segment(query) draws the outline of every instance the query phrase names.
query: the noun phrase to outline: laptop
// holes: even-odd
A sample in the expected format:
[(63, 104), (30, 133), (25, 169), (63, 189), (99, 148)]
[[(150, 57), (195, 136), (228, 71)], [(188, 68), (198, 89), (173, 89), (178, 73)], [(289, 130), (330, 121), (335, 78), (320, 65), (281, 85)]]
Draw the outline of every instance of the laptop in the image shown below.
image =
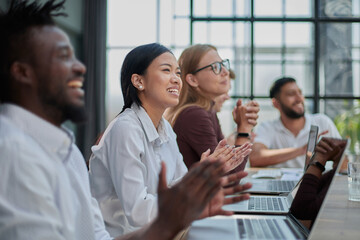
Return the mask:
[(307, 148), (305, 156), (304, 172), (306, 171), (309, 164), (310, 164), (311, 158), (313, 156), (316, 145), (318, 134), (318, 126), (311, 125), (311, 128), (309, 134), (309, 138), (307, 146)]
[[(293, 180), (279, 180), (281, 179), (273, 180), (256, 179), (254, 180), (248, 180), (252, 183), (253, 187), (245, 192), (255, 194), (278, 195), (288, 193), (292, 190), (299, 181)], [(315, 149), (318, 133), (318, 126), (311, 125), (307, 144), (307, 148), (305, 157), (304, 173), (312, 155)]]
[[(249, 239), (307, 239), (309, 235), (308, 229), (301, 224), (289, 211), (287, 215), (235, 215), (226, 217), (224, 216), (219, 216), (193, 222), (187, 236), (188, 240), (207, 239), (209, 240), (214, 239), (230, 240)], [(344, 157), (345, 147), (342, 151), (342, 155), (335, 174), (339, 172)]]
[[(237, 203), (223, 206), (224, 210), (232, 211), (238, 213), (242, 213), (275, 214), (279, 215), (284, 214), (288, 214), (290, 208), (293, 200), (295, 197), (299, 187), (302, 181), (302, 178), (293, 189), (287, 196), (251, 196), (249, 200), (244, 201)], [(341, 158), (343, 158), (345, 154), (344, 154), (346, 146), (342, 150), (342, 154)], [(341, 161), (336, 168), (338, 172), (341, 165)], [(347, 141), (346, 139), (342, 141)]]
[(306, 239), (309, 233), (308, 230), (290, 216), (242, 215), (234, 215), (232, 216), (217, 216), (193, 222), (193, 223), (187, 235), (187, 240), (201, 240), (205, 239), (210, 240), (229, 240), (252, 239), (284, 239), (288, 240), (297, 239)]
[(288, 213), (291, 206), (292, 202), (295, 197), (301, 182), (301, 179), (290, 193), (286, 196), (251, 196), (249, 200), (244, 201), (237, 203), (223, 206), (223, 210), (232, 211), (238, 213), (251, 213), (272, 214), (278, 214), (276, 215), (282, 214), (284, 215)]

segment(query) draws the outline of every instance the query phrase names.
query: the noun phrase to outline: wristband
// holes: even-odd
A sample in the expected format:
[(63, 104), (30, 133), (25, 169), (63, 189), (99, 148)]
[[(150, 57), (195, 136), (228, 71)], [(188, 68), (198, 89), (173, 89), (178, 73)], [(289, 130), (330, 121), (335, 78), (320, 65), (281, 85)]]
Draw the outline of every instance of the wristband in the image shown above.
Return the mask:
[(245, 133), (239, 132), (241, 133), (237, 133), (237, 138), (249, 138), (250, 140), (250, 134), (249, 133)]
[(314, 163), (313, 161), (310, 165), (316, 166), (321, 172), (324, 172), (325, 170), (324, 164), (323, 166), (320, 162), (316, 161)]

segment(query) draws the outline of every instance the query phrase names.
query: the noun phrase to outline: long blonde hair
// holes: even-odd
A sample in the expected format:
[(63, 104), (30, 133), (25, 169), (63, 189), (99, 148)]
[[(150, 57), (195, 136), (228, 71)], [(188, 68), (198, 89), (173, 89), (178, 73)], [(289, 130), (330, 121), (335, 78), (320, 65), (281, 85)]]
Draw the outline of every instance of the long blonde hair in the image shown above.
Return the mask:
[(181, 71), (181, 77), (183, 84), (181, 92), (179, 98), (179, 103), (177, 106), (170, 108), (166, 111), (165, 117), (173, 127), (177, 118), (182, 111), (188, 107), (193, 106), (198, 106), (206, 110), (210, 110), (212, 105), (212, 100), (205, 96), (199, 91), (195, 88), (189, 85), (186, 80), (186, 75), (192, 73), (199, 68), (198, 64), (204, 55), (211, 50), (217, 51), (216, 47), (208, 44), (198, 44), (190, 47), (184, 50), (181, 55), (178, 61)]

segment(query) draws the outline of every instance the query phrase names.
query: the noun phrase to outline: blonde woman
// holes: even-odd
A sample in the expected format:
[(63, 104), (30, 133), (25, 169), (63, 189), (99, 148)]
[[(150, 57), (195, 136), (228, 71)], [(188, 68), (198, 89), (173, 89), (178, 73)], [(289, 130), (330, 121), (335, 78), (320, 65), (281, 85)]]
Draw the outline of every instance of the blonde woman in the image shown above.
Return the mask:
[[(181, 55), (178, 62), (181, 69), (181, 77), (183, 84), (183, 88), (180, 94), (179, 100), (179, 104), (169, 109), (166, 113), (166, 117), (171, 124), (177, 136), (177, 140), (180, 151), (184, 158), (185, 163), (189, 167), (200, 159), (201, 153), (209, 149), (213, 152), (219, 141), (224, 138), (214, 108), (214, 99), (225, 93), (229, 90), (229, 60), (221, 58), (214, 46), (205, 44), (198, 44), (185, 49)], [(250, 134), (256, 123), (258, 116), (259, 106), (257, 102), (252, 101), (243, 106), (240, 99), (233, 111), (234, 120), (237, 125), (237, 138), (234, 145), (241, 145), (250, 141)], [(235, 170), (239, 170), (244, 168), (246, 161), (245, 161)]]

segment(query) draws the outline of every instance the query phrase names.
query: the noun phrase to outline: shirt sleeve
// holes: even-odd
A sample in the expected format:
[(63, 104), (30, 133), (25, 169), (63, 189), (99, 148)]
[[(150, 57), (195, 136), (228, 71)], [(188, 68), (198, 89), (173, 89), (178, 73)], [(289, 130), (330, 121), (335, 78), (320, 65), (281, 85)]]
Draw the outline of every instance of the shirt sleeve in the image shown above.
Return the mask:
[(95, 198), (91, 197), (91, 202), (94, 215), (94, 223), (95, 239), (98, 240), (107, 240), (112, 239), (109, 234), (105, 229), (105, 226), (103, 218), (97, 201)]
[[(148, 187), (145, 183), (145, 180), (150, 171), (142, 161), (142, 157), (145, 153), (143, 139), (145, 139), (143, 131), (141, 127), (133, 123), (121, 122), (116, 122), (109, 133), (109, 137), (105, 139), (107, 147), (107, 153), (106, 160), (108, 168), (116, 193), (124, 211), (125, 216), (131, 225), (135, 227), (140, 227), (146, 224), (156, 217), (157, 211), (157, 196), (148, 192)], [(157, 187), (157, 182), (155, 183)]]
[[(188, 171), (188, 170), (183, 160), (183, 158), (181, 154), (178, 150), (176, 166), (176, 171), (173, 180), (169, 186), (169, 187), (173, 186), (179, 182), (184, 176)], [(178, 149), (178, 147), (176, 148)], [(176, 144), (176, 141), (175, 142)]]
[[(37, 154), (36, 150), (23, 147), (30, 144), (15, 142), (8, 142), (0, 145), (1, 158), (0, 177), (1, 175), (0, 193), (0, 211), (1, 215), (0, 222), (0, 228), (1, 238), (9, 240), (16, 239), (32, 239), (36, 240), (49, 239), (67, 239), (63, 234), (64, 228), (58, 208), (56, 206), (56, 200), (52, 190), (54, 182), (50, 169), (41, 163), (46, 161), (42, 155)], [(28, 161), (34, 159), (36, 161)]]
[(327, 116), (326, 115), (322, 115), (324, 119), (325, 124), (323, 125), (326, 126), (326, 129), (323, 130), (329, 130), (329, 132), (327, 136), (329, 136), (335, 138), (341, 138), (341, 136), (332, 120)]

